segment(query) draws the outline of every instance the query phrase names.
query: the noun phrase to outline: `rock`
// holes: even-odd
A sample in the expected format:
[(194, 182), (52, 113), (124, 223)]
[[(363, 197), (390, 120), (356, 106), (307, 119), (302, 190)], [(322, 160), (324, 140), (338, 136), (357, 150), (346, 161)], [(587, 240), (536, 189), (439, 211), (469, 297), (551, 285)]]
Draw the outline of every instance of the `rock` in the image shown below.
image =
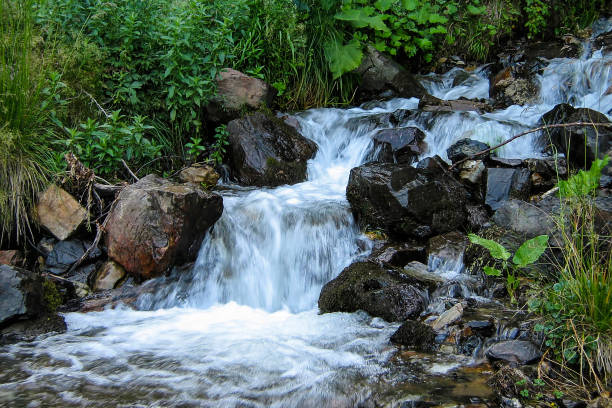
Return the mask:
[(502, 397), (501, 406), (503, 408), (522, 408), (522, 404), (520, 402), (517, 398), (510, 398)]
[(468, 244), (468, 240), (466, 236), (459, 232), (455, 231), (434, 237), (429, 240), (428, 263), (428, 271), (435, 271), (444, 272), (449, 271), (460, 272), (464, 269), (463, 262), (464, 254)]
[(380, 264), (388, 264), (399, 267), (402, 267), (411, 261), (415, 260), (426, 261), (426, 248), (421, 245), (406, 243), (387, 247), (378, 252), (373, 253), (369, 259)]
[(218, 173), (211, 166), (205, 165), (194, 165), (190, 167), (185, 169), (180, 172), (179, 177), (182, 182), (189, 183), (193, 183), (199, 185), (203, 185), (207, 187), (211, 187), (216, 185), (220, 177)]
[(390, 338), (391, 343), (405, 346), (413, 348), (418, 351), (423, 352), (431, 352), (435, 350), (436, 343), (435, 340), (436, 335), (433, 329), (429, 326), (418, 321), (410, 320), (404, 322)]
[(374, 145), (374, 151), (378, 151), (377, 161), (389, 163), (395, 163), (410, 164), (416, 161), (419, 155), (423, 153), (426, 149), (426, 144), (424, 143), (425, 133), (416, 127), (403, 127), (401, 128), (384, 129), (377, 132), (373, 137)]
[(0, 265), (19, 266), (23, 266), (24, 260), (22, 252), (18, 250), (2, 250), (0, 253)]
[(9, 344), (27, 341), (33, 341), (37, 337), (48, 332), (62, 333), (66, 331), (67, 327), (63, 317), (57, 314), (46, 314), (30, 320), (17, 321), (7, 327), (0, 328), (0, 345)]
[(358, 310), (363, 310), (373, 316), (382, 318), (388, 321), (401, 321), (417, 317), (424, 308), (424, 301), (423, 296), (419, 290), (399, 277), (392, 275), (380, 266), (367, 262), (359, 262), (351, 265), (343, 270), (338, 277), (327, 283), (322, 289), (318, 303), (321, 313), (338, 312), (354, 312)]
[(154, 175), (148, 175), (136, 183), (124, 188), (119, 195), (117, 203), (110, 215), (107, 224), (106, 244), (109, 257), (124, 267), (127, 272), (142, 280), (163, 274), (174, 264), (184, 263), (195, 259), (205, 233), (220, 218), (223, 208), (222, 197), (188, 184), (177, 184)]
[(403, 273), (412, 281), (433, 290), (437, 287), (445, 282), (445, 279), (441, 276), (436, 274), (429, 271), (427, 265), (417, 261), (413, 261), (404, 266)]
[(59, 240), (64, 240), (74, 233), (87, 217), (87, 211), (68, 193), (64, 190), (54, 185), (50, 185), (39, 197), (35, 209), (35, 217), (38, 223), (49, 231)]
[(300, 135), (296, 130), (279, 119), (262, 113), (256, 113), (240, 119), (233, 120), (228, 125), (229, 139), (231, 147), (231, 161), (235, 175), (239, 182), (246, 185), (265, 186), (276, 186), (286, 184), (294, 184), (305, 180), (307, 161), (314, 156), (317, 150), (316, 144)]
[(483, 228), (490, 226), (491, 222), (490, 224), (488, 213), (483, 205), (466, 205), (468, 229), (474, 232), (476, 232)]
[(552, 234), (555, 230), (555, 224), (546, 211), (533, 205), (520, 200), (513, 199), (503, 202), (493, 216), (493, 221), (502, 228), (513, 231), (522, 235), (527, 239), (544, 234)]
[(480, 100), (475, 100), (462, 98), (455, 100), (443, 100), (430, 95), (425, 95), (420, 99), (418, 109), (427, 112), (453, 112), (474, 111), (480, 113), (490, 112), (493, 110), (492, 106), (485, 102)]
[[(453, 163), (463, 160), (473, 155), (489, 148), (489, 146), (482, 142), (470, 139), (465, 138), (461, 139), (452, 145), (447, 150), (447, 155), (449, 159)], [(489, 157), (489, 153), (479, 156), (479, 159), (485, 160)]]
[(500, 342), (493, 345), (487, 350), (486, 354), (489, 359), (496, 360), (503, 360), (511, 363), (515, 363), (521, 365), (529, 364), (538, 360), (541, 358), (542, 354), (538, 348), (534, 344), (529, 341), (519, 340), (509, 340)]
[(488, 158), (488, 162), (492, 168), (493, 167), (514, 168), (522, 166), (525, 162), (521, 159), (516, 159), (502, 158), (494, 156)]
[(525, 166), (531, 173), (531, 182), (532, 188), (539, 192), (543, 192), (547, 191), (555, 186), (559, 178), (565, 178), (567, 175), (567, 165), (564, 158), (559, 157), (555, 161), (555, 158), (527, 159), (524, 162)]
[[(80, 259), (90, 246), (92, 244), (79, 240), (73, 240), (61, 241), (55, 244), (50, 252), (45, 259), (45, 263), (47, 271), (57, 275), (61, 275), (68, 271), (75, 262)], [(87, 261), (91, 261), (99, 258), (103, 253), (96, 247), (91, 251), (86, 260)]]
[(395, 236), (403, 237), (410, 236), (422, 238), (437, 233), (444, 233), (464, 225), (466, 218), (464, 207), (467, 201), (468, 194), (464, 187), (450, 175), (438, 170), (434, 162), (432, 169), (415, 168), (408, 165), (371, 163), (352, 169), (350, 175), (346, 193), (353, 212), (361, 225), (382, 229)]
[(230, 68), (225, 68), (219, 74), (216, 81), (216, 95), (206, 107), (209, 118), (213, 121), (220, 122), (226, 122), (232, 119), (238, 118), (245, 108), (255, 110), (260, 109), (271, 104), (275, 94), (275, 90), (261, 79), (254, 78)]
[[(545, 144), (551, 143), (561, 152), (565, 154), (570, 166), (581, 168), (589, 168), (592, 161), (603, 156), (612, 149), (612, 127), (605, 127), (581, 126), (582, 127), (554, 128), (544, 131), (541, 138)], [(541, 123), (548, 125), (573, 123), (577, 122), (610, 123), (607, 117), (602, 113), (586, 108), (574, 108), (568, 104), (559, 104), (542, 116)]]
[(593, 50), (602, 50), (604, 54), (612, 52), (612, 32), (607, 32), (596, 37), (593, 43)]
[(12, 266), (4, 265), (0, 265), (0, 327), (15, 320), (31, 318), (39, 315), (43, 313), (45, 308), (43, 298), (43, 289), (42, 278), (38, 275), (27, 270)]
[(125, 278), (126, 274), (125, 270), (120, 265), (115, 262), (111, 261), (106, 261), (102, 266), (97, 272), (93, 288), (94, 291), (99, 291), (113, 289)]
[(463, 307), (461, 303), (458, 303), (446, 311), (435, 320), (432, 326), (434, 331), (439, 331), (452, 324), (460, 320), (463, 315)]
[(537, 101), (539, 90), (537, 83), (533, 78), (533, 76), (521, 77), (513, 67), (507, 67), (491, 78), (489, 92), (491, 98), (496, 101), (496, 104), (504, 106), (533, 104)]
[(487, 183), (485, 200), (485, 204), (489, 206), (492, 210), (496, 210), (500, 207), (502, 203), (510, 198), (528, 199), (530, 191), (530, 177), (531, 173), (526, 169), (489, 168), (487, 171)]
[(485, 166), (482, 160), (467, 160), (460, 165), (460, 169), (459, 178), (470, 184), (475, 185), (479, 185), (482, 179), (485, 170)]
[(387, 56), (375, 49), (372, 45), (368, 45), (365, 51), (365, 54), (360, 65), (355, 71), (361, 78), (360, 84), (358, 89), (359, 99), (361, 101), (376, 99), (389, 99), (394, 97), (411, 98), (411, 97), (420, 98), (426, 94), (425, 88), (407, 70)]

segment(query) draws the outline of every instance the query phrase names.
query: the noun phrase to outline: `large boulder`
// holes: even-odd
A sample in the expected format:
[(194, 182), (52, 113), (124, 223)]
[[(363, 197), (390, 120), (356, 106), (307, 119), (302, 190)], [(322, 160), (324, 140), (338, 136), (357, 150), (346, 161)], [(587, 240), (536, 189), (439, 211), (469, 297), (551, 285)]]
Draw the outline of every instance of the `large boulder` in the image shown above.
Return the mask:
[(230, 68), (226, 68), (221, 71), (217, 77), (216, 82), (216, 96), (210, 101), (206, 107), (209, 118), (214, 121), (227, 121), (239, 117), (241, 113), (244, 109), (251, 109), (256, 110), (271, 104), (276, 92), (273, 88), (261, 79), (251, 77), (241, 72)]
[(416, 127), (402, 127), (400, 128), (382, 129), (373, 136), (374, 146), (374, 151), (378, 153), (377, 160), (381, 162), (394, 163), (410, 164), (416, 161), (420, 155), (427, 149), (424, 140), (426, 136), (424, 132)]
[[(612, 127), (597, 127), (585, 125), (562, 128), (552, 128), (545, 131), (542, 136), (543, 143), (548, 144), (550, 143), (566, 156), (571, 166), (583, 168), (589, 167), (593, 160), (604, 157), (612, 148)], [(586, 108), (575, 108), (568, 104), (559, 104), (542, 116), (541, 123), (545, 125), (574, 123), (578, 122), (601, 123), (610, 123), (607, 117), (602, 113)]]
[(439, 169), (440, 164), (430, 159), (427, 163), (422, 163), (425, 168), (415, 168), (409, 165), (399, 165), (383, 163), (371, 163), (352, 169), (346, 193), (353, 212), (361, 225), (383, 229), (393, 236), (402, 237), (410, 236), (420, 238), (426, 237), (436, 233), (442, 233), (454, 230), (464, 225), (466, 219), (465, 206), (467, 202), (468, 194), (464, 187), (449, 174)]
[(74, 233), (87, 217), (87, 211), (71, 195), (61, 188), (51, 184), (39, 197), (35, 209), (35, 217), (39, 224), (45, 228), (55, 236), (58, 240), (65, 240)]
[(485, 200), (485, 204), (495, 211), (501, 206), (501, 204), (511, 198), (524, 199), (528, 199), (531, 188), (531, 172), (527, 169), (497, 168), (487, 168), (487, 179)]
[(195, 259), (205, 233), (217, 220), (222, 214), (223, 206), (222, 197), (189, 184), (178, 184), (153, 175), (148, 175), (136, 183), (124, 188), (119, 195), (118, 200), (110, 215), (106, 229), (106, 243), (109, 257), (124, 267), (127, 272), (141, 279), (146, 279), (163, 274), (174, 264), (187, 262)]
[(26, 319), (34, 317), (43, 313), (45, 309), (43, 298), (43, 281), (40, 275), (34, 273), (27, 270), (12, 266), (4, 265), (0, 265), (0, 326), (4, 325), (16, 320)]
[(229, 140), (231, 147), (231, 159), (235, 177), (242, 184), (260, 186), (276, 186), (286, 184), (293, 184), (306, 180), (307, 161), (314, 156), (317, 150), (316, 144), (300, 135), (295, 129), (279, 119), (262, 113), (255, 113), (243, 118), (231, 121), (228, 125)]
[(415, 77), (399, 64), (370, 45), (366, 49), (365, 54), (360, 65), (355, 71), (362, 78), (358, 90), (358, 96), (361, 101), (376, 99), (389, 99), (395, 97), (409, 98), (413, 97), (420, 98), (426, 95), (426, 90)]
[(539, 235), (546, 234), (552, 234), (556, 228), (555, 223), (549, 212), (535, 205), (516, 199), (512, 199), (502, 203), (493, 216), (493, 221), (499, 226), (507, 230), (513, 231), (527, 238), (532, 238)]
[(425, 300), (420, 290), (403, 279), (391, 274), (378, 265), (368, 262), (359, 262), (351, 265), (343, 270), (338, 277), (326, 284), (321, 291), (318, 303), (321, 313), (338, 312), (354, 312), (358, 310), (364, 310), (373, 316), (380, 317), (388, 321), (403, 321), (409, 319), (416, 318), (424, 308)]
[[(452, 145), (447, 149), (447, 155), (449, 159), (453, 163), (469, 158), (482, 151), (489, 149), (488, 145), (482, 142), (468, 138), (464, 138), (459, 140)], [(491, 155), (488, 153), (477, 157), (483, 160), (487, 159)]]

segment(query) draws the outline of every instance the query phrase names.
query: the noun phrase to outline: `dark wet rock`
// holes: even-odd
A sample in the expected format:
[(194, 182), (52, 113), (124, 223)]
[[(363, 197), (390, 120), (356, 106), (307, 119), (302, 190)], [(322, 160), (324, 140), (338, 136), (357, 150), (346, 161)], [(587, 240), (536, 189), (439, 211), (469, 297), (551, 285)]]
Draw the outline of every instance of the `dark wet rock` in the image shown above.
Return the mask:
[[(83, 256), (91, 244), (83, 241), (74, 239), (74, 240), (59, 241), (59, 242), (55, 244), (45, 259), (45, 263), (47, 271), (57, 275), (61, 275), (67, 272), (73, 264)], [(92, 261), (102, 256), (102, 253), (100, 249), (96, 247), (90, 252), (85, 261), (86, 262)]]
[(219, 74), (216, 80), (216, 94), (206, 107), (209, 119), (216, 122), (226, 122), (232, 119), (238, 118), (245, 109), (257, 110), (270, 105), (276, 93), (275, 89), (260, 79), (251, 77), (243, 73), (230, 68), (225, 68)]
[(18, 266), (22, 266), (24, 262), (24, 258), (22, 252), (18, 250), (2, 250), (0, 253), (0, 265)]
[(379, 152), (377, 157), (377, 161), (389, 163), (411, 164), (417, 160), (418, 156), (426, 150), (426, 144), (424, 143), (425, 133), (416, 127), (404, 127), (400, 128), (384, 129), (379, 131), (373, 136), (374, 146), (374, 150)]
[[(552, 128), (545, 131), (541, 138), (544, 144), (552, 143), (559, 151), (565, 154), (571, 166), (581, 168), (590, 167), (591, 162), (597, 158), (603, 158), (605, 154), (612, 149), (612, 127), (596, 127), (584, 125), (565, 128)], [(566, 124), (579, 122), (600, 123), (610, 123), (607, 117), (602, 113), (586, 108), (575, 108), (568, 104), (559, 104), (542, 116), (541, 123), (546, 125), (559, 124)]]
[(546, 234), (551, 234), (555, 229), (555, 225), (548, 212), (532, 204), (520, 200), (512, 199), (502, 203), (502, 204), (495, 213), (492, 218), (495, 223), (504, 229), (511, 230), (527, 238), (532, 238), (539, 235)]
[(455, 112), (474, 111), (480, 113), (492, 112), (493, 107), (483, 100), (477, 100), (461, 98), (454, 100), (443, 100), (430, 95), (426, 95), (421, 98), (418, 106), (419, 110), (426, 112)]
[(466, 326), (470, 328), (472, 332), (481, 336), (482, 337), (489, 337), (493, 335), (495, 331), (495, 326), (492, 321), (488, 320), (474, 320), (466, 322)]
[(468, 244), (468, 240), (465, 235), (457, 231), (453, 231), (445, 234), (434, 237), (429, 240), (428, 261), (428, 268), (432, 271), (446, 271), (450, 270), (459, 272), (463, 267), (463, 262), (464, 254)]
[(302, 130), (299, 120), (293, 115), (285, 113), (280, 112), (276, 112), (276, 117), (280, 119), (288, 125), (297, 130), (295, 131), (301, 132)]
[(305, 180), (307, 161), (314, 156), (317, 150), (316, 144), (300, 135), (296, 130), (279, 119), (262, 113), (255, 113), (248, 116), (231, 121), (227, 128), (229, 135), (232, 167), (235, 173), (234, 175), (241, 184), (259, 186), (276, 186), (286, 184), (294, 184)]
[(514, 159), (502, 158), (494, 156), (488, 159), (489, 167), (493, 167), (514, 168), (519, 167), (523, 165), (524, 161), (521, 159)]
[(379, 266), (368, 262), (359, 262), (351, 265), (343, 270), (338, 277), (326, 284), (321, 291), (318, 303), (321, 313), (338, 312), (354, 312), (358, 310), (364, 310), (373, 316), (380, 317), (388, 321), (402, 321), (417, 317), (424, 308), (424, 297), (418, 289), (401, 278), (393, 275)]
[(87, 216), (87, 211), (81, 206), (77, 200), (64, 190), (54, 185), (50, 185), (38, 198), (34, 213), (36, 221), (55, 236), (58, 240), (64, 240), (75, 233), (78, 228), (85, 220)]
[(403, 243), (401, 244), (395, 244), (385, 247), (373, 252), (369, 259), (382, 265), (387, 264), (398, 267), (402, 267), (411, 261), (418, 261), (425, 262), (427, 257), (426, 252), (426, 247), (422, 245), (407, 243)]
[(358, 99), (361, 101), (376, 99), (389, 99), (395, 97), (411, 98), (412, 97), (420, 98), (426, 94), (426, 90), (415, 77), (400, 65), (387, 56), (377, 50), (373, 46), (368, 45), (360, 66), (355, 71), (361, 78), (360, 85), (358, 89)]
[(31, 318), (42, 314), (45, 310), (43, 298), (43, 281), (41, 276), (33, 272), (17, 267), (5, 265), (0, 265), (0, 326), (4, 325), (13, 321)]
[(223, 210), (223, 200), (220, 196), (189, 184), (177, 184), (154, 175), (148, 175), (138, 182), (123, 189), (114, 208), (109, 217), (106, 229), (106, 243), (109, 257), (124, 267), (127, 272), (141, 279), (146, 279), (163, 274), (174, 264), (181, 264), (195, 259), (205, 233), (219, 218)]
[(603, 53), (606, 54), (612, 52), (612, 32), (608, 32), (603, 34), (602, 34), (595, 38), (593, 42), (593, 49), (596, 50), (603, 49)]
[(62, 333), (66, 331), (67, 327), (63, 317), (60, 315), (50, 313), (30, 320), (18, 321), (6, 327), (0, 329), (0, 345), (9, 344), (25, 341), (32, 341), (37, 337), (43, 334), (50, 333)]
[(515, 363), (521, 365), (529, 364), (538, 360), (541, 358), (542, 354), (538, 348), (534, 344), (529, 341), (519, 340), (509, 340), (500, 342), (493, 345), (487, 350), (486, 354), (489, 359), (496, 360), (503, 360), (511, 363)]
[(537, 159), (533, 158), (524, 160), (525, 167), (531, 172), (531, 181), (532, 189), (536, 192), (544, 192), (552, 188), (556, 185), (559, 178), (563, 179), (567, 177), (567, 165), (564, 158), (545, 158)]
[(489, 206), (492, 210), (497, 210), (501, 204), (511, 198), (528, 199), (530, 191), (530, 177), (531, 173), (526, 169), (492, 168), (487, 168), (487, 183), (485, 200), (485, 204)]
[[(489, 148), (488, 144), (470, 139), (466, 138), (458, 141), (451, 146), (447, 150), (447, 155), (449, 159), (453, 163), (463, 160), (473, 155)], [(485, 160), (489, 157), (490, 153), (486, 153), (478, 158)]]
[(436, 334), (431, 327), (418, 321), (410, 320), (404, 322), (390, 338), (391, 343), (409, 347), (422, 352), (431, 352), (435, 350), (436, 346), (435, 337), (436, 339)]
[(393, 236), (406, 237), (425, 237), (434, 233), (444, 233), (458, 228), (464, 225), (466, 218), (464, 207), (467, 201), (468, 194), (464, 187), (449, 174), (438, 172), (434, 165), (434, 170), (417, 168), (407, 165), (370, 163), (351, 170), (347, 191), (347, 198), (360, 225), (383, 229)]
[(420, 169), (425, 170), (433, 174), (441, 175), (445, 174), (449, 169), (448, 165), (440, 156), (436, 155), (431, 157), (427, 157), (421, 160), (417, 163), (416, 168)]

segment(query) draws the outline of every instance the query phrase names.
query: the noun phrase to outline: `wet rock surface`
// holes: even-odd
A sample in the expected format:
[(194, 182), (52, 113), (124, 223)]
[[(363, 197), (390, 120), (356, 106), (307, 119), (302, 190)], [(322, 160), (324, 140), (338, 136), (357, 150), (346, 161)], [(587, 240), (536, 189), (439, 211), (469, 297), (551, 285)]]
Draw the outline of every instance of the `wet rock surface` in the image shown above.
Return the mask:
[(418, 351), (427, 352), (433, 352), (436, 348), (436, 335), (433, 329), (429, 326), (418, 321), (408, 320), (402, 324), (394, 334), (390, 338), (391, 343), (400, 345), (412, 348)]
[(125, 188), (120, 194), (116, 205), (110, 215), (107, 226), (106, 244), (109, 257), (124, 267), (127, 272), (141, 279), (146, 279), (163, 274), (173, 265), (195, 259), (205, 233), (216, 221), (222, 215), (223, 205), (221, 196), (187, 184), (177, 184), (150, 174), (138, 182)]
[(388, 163), (393, 163), (410, 164), (417, 161), (418, 156), (426, 150), (426, 146), (424, 142), (426, 134), (417, 127), (401, 127), (403, 128), (384, 129), (379, 131), (373, 136), (374, 146), (374, 151), (378, 151), (377, 161)]
[(364, 310), (373, 316), (380, 317), (388, 321), (402, 321), (417, 317), (423, 309), (425, 301), (421, 292), (418, 288), (410, 284), (405, 280), (391, 274), (386, 270), (374, 264), (367, 262), (358, 262), (344, 269), (339, 276), (326, 284), (321, 291), (318, 303), (321, 313), (338, 312), (354, 312), (358, 310)]
[(495, 211), (506, 201), (511, 198), (524, 199), (528, 199), (531, 188), (531, 172), (527, 169), (495, 168), (487, 168), (487, 178), (485, 204)]
[(501, 204), (493, 216), (493, 221), (498, 225), (503, 228), (514, 231), (528, 238), (532, 238), (538, 235), (552, 233), (555, 229), (555, 225), (553, 221), (549, 216), (549, 212), (535, 205), (520, 200), (512, 199)]
[(306, 177), (306, 162), (314, 156), (317, 150), (316, 144), (300, 135), (296, 130), (279, 119), (262, 113), (256, 113), (242, 118), (231, 121), (228, 126), (232, 168), (235, 176), (239, 183), (246, 185), (265, 186), (276, 186), (286, 184), (293, 184), (304, 181)]
[(538, 348), (534, 344), (529, 341), (521, 340), (512, 340), (508, 341), (503, 341), (495, 344), (488, 349), (486, 353), (487, 357), (494, 360), (502, 360), (522, 365), (531, 363), (539, 360), (542, 354)]
[(399, 165), (372, 163), (352, 169), (347, 188), (347, 198), (360, 224), (383, 229), (393, 235), (407, 237), (424, 237), (453, 230), (464, 224), (466, 217), (464, 207), (467, 202), (468, 194), (464, 187), (450, 175), (438, 171), (439, 167), (433, 162), (430, 168), (421, 169), (403, 165)]
[[(48, 272), (58, 275), (62, 275), (68, 271), (74, 263), (82, 257), (91, 245), (92, 244), (79, 240), (75, 239), (73, 240), (59, 241), (58, 243), (54, 244), (52, 249), (47, 256), (45, 260), (46, 268)], [(88, 255), (85, 260), (85, 263), (93, 261), (102, 256), (102, 252), (99, 248), (95, 247)]]
[(419, 105), (419, 109), (425, 112), (455, 112), (474, 111), (480, 113), (491, 112), (493, 109), (486, 101), (482, 100), (461, 99), (453, 100), (443, 100), (430, 95), (426, 95), (420, 99)]
[[(469, 158), (475, 154), (485, 150), (489, 148), (489, 146), (482, 142), (466, 138), (459, 140), (447, 149), (447, 155), (449, 159), (453, 163)], [(483, 155), (478, 158), (483, 160), (487, 159), (491, 155), (488, 153)]]
[(41, 314), (44, 312), (43, 297), (43, 288), (42, 279), (39, 275), (24, 269), (12, 266), (4, 265), (0, 265), (0, 326), (5, 325), (16, 320), (32, 318)]

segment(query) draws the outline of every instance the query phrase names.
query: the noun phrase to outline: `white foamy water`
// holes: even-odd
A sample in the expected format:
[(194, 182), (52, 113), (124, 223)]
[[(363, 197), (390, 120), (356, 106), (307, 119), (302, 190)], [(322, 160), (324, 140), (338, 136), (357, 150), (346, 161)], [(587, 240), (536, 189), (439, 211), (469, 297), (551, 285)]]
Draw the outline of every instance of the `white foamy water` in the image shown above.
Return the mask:
[[(316, 304), (321, 287), (359, 256), (367, 254), (371, 245), (356, 227), (344, 194), (350, 169), (363, 163), (372, 151), (371, 137), (377, 126), (388, 127), (393, 124), (380, 118), (401, 108), (408, 111), (398, 126), (417, 126), (427, 134), (428, 155), (438, 154), (445, 158), (448, 146), (467, 136), (493, 145), (536, 124), (541, 115), (560, 102), (569, 102), (610, 114), (612, 99), (601, 90), (610, 82), (610, 57), (597, 52), (580, 60), (553, 60), (541, 75), (541, 105), (516, 106), (483, 115), (471, 112), (434, 114), (417, 112), (418, 99), (400, 99), (380, 104), (375, 109), (317, 109), (298, 114), (303, 134), (318, 143), (318, 154), (308, 163), (308, 181), (272, 189), (231, 188), (224, 192), (224, 214), (204, 241), (193, 271), (174, 278), (174, 282), (138, 299), (139, 311), (121, 309), (85, 314), (67, 313), (68, 332), (29, 343), (0, 347), (0, 406), (55, 407), (351, 407), (364, 400), (398, 402), (403, 395), (396, 378), (417, 383), (417, 374), (442, 375), (457, 366), (457, 360), (435, 355), (426, 360), (427, 367), (395, 366), (390, 358), (395, 350), (387, 341), (397, 326), (361, 313), (319, 315)], [(483, 68), (453, 87), (458, 70), (438, 78), (426, 78), (424, 82), (431, 94), (446, 99), (488, 96), (488, 80)], [(524, 137), (502, 148), (499, 154), (505, 157), (534, 157), (540, 153), (533, 147), (533, 137)]]

